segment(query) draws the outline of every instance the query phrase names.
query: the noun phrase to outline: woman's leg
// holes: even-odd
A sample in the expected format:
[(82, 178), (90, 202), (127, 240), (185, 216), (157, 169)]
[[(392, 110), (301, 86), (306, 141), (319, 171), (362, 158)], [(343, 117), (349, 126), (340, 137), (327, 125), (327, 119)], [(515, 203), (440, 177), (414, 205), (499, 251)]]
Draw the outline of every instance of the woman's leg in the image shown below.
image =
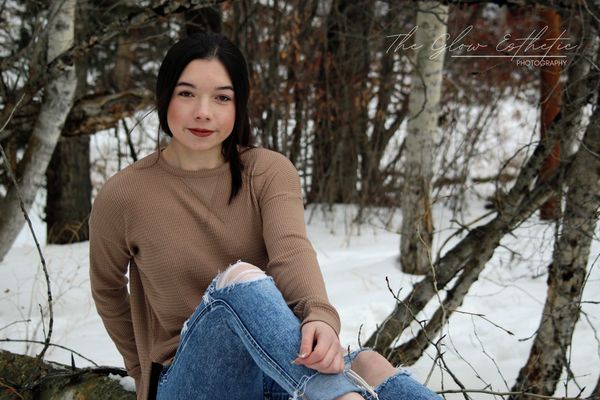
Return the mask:
[[(291, 311), (270, 277), (262, 276), (257, 268), (244, 263), (233, 267), (241, 274), (230, 271), (219, 275), (207, 289), (200, 305), (188, 322), (177, 354), (171, 367), (163, 375), (159, 389), (159, 395), (180, 386), (195, 390), (193, 398), (262, 399), (262, 393), (258, 394), (258, 387), (262, 388), (262, 379), (256, 378), (256, 371), (261, 371), (269, 376), (296, 399), (323, 400), (333, 400), (352, 392), (366, 393), (366, 389), (358, 385), (346, 374), (325, 375), (300, 365), (292, 364), (300, 347), (300, 322)], [(218, 396), (222, 389), (217, 386), (226, 377), (232, 377), (224, 383), (239, 386), (238, 356), (248, 375), (242, 387), (247, 385), (253, 389), (241, 397), (235, 397), (228, 393), (223, 397)], [(242, 351), (235, 342), (233, 352), (228, 351), (228, 364), (217, 360), (205, 359), (204, 352), (219, 355), (235, 335), (243, 345)], [(254, 362), (258, 369), (246, 367), (248, 354)], [(189, 367), (195, 363), (202, 365), (193, 372)], [(161, 398), (189, 398), (184, 396), (165, 396)]]
[(263, 399), (262, 372), (246, 350), (244, 344), (219, 313), (206, 313), (200, 318), (198, 314), (203, 312), (199, 307), (186, 324), (181, 335), (180, 342), (176, 355), (171, 365), (163, 369), (159, 379), (156, 400), (192, 399), (197, 400), (221, 399), (244, 400), (256, 400)]
[(396, 368), (380, 354), (374, 351), (364, 350), (357, 354), (357, 356), (352, 360), (351, 369), (361, 376), (370, 385), (374, 387), (380, 384), (389, 377), (396, 374), (397, 372)]
[(441, 399), (441, 397), (423, 385), (413, 379), (405, 371), (399, 371), (381, 355), (375, 351), (365, 350), (360, 352), (353, 359), (351, 368), (364, 379), (367, 383), (373, 387), (381, 400), (395, 399), (418, 400), (422, 400)]
[[(394, 400), (398, 399), (417, 400), (423, 400), (440, 399), (438, 395), (408, 376), (408, 374), (393, 367), (385, 358), (375, 351), (363, 350), (353, 357), (346, 357), (347, 367), (354, 372), (372, 388), (371, 394), (365, 395), (372, 399), (377, 394), (380, 400)], [(231, 267), (216, 280), (216, 288), (220, 289), (231, 285), (265, 278), (266, 276), (263, 271), (248, 263), (239, 263)], [(349, 392), (341, 395), (334, 400), (360, 400), (365, 398), (357, 392)], [(315, 399), (325, 399), (326, 394), (315, 391), (313, 395)], [(325, 377), (329, 385), (336, 385), (335, 379), (327, 379), (327, 375), (317, 374), (315, 376)], [(287, 314), (292, 314), (286, 305), (285, 309)], [(342, 382), (342, 386), (350, 387)], [(338, 390), (339, 394), (346, 390)], [(294, 321), (298, 320), (293, 316)], [(361, 389), (361, 393), (366, 392)], [(299, 344), (295, 348), (299, 348)]]

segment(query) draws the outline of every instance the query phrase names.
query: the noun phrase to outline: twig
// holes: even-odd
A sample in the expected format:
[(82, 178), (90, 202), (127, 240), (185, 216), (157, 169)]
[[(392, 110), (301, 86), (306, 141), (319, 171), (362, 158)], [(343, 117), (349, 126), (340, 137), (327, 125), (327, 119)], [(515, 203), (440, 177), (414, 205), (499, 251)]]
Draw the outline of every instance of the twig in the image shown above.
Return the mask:
[(495, 323), (486, 317), (485, 316), (484, 314), (467, 312), (468, 311), (463, 311), (455, 309), (454, 312), (478, 317), (498, 328), (510, 335), (514, 336), (514, 333), (510, 331)]
[[(19, 205), (24, 216), (38, 251), (46, 279), (46, 285), (48, 297), (48, 312), (50, 315), (50, 320), (48, 323), (48, 335), (47, 333), (44, 347), (38, 356), (41, 360), (48, 349), (52, 335), (52, 329), (54, 325), (54, 312), (52, 308), (52, 290), (50, 286), (50, 278), (42, 250), (42, 249), (36, 235), (32, 224), (24, 204), (15, 175), (11, 169), (8, 159), (4, 151), (4, 147), (0, 143), (0, 149), (6, 170), (15, 187), (15, 190), (19, 199)], [(4, 126), (9, 123), (7, 121)]]
[[(37, 356), (42, 359), (49, 345), (53, 328), (53, 315), (52, 296), (49, 276), (45, 260), (30, 219), (26, 210), (24, 204), (17, 182), (16, 178), (12, 170), (7, 156), (2, 145), (0, 143), (0, 151), (7, 173), (12, 181), (18, 198), (20, 206), (33, 237), (41, 260), (46, 279), (48, 300), (49, 314), (50, 319), (48, 333), (44, 340), (46, 344), (41, 353)], [(16, 110), (19, 106), (25, 96), (24, 93), (15, 105), (8, 118), (0, 129), (0, 133), (4, 130), (12, 118)]]
[[(51, 287), (49, 275), (45, 260), (38, 240), (32, 225), (32, 223), (26, 210), (24, 204), (17, 182), (17, 180), (12, 170), (7, 156), (2, 145), (0, 143), (0, 149), (7, 173), (12, 181), (18, 198), (20, 206), (32, 235), (41, 260), (42, 265), (45, 276), (47, 287), (47, 293), (49, 316), (48, 332), (45, 338), (45, 346), (37, 357), (42, 360), (48, 348), (53, 330), (53, 305)], [(16, 105), (9, 118), (2, 127), (2, 130), (7, 125), (16, 108)], [(42, 316), (42, 322), (43, 320), (43, 314)]]
[(471, 318), (471, 322), (473, 326), (473, 332), (477, 341), (479, 342), (482, 351), (484, 355), (490, 359), (490, 360), (494, 365), (496, 369), (496, 370), (502, 379), (507, 390), (510, 390), (510, 388), (505, 377), (504, 376), (499, 366), (494, 357), (491, 356), (486, 350), (483, 342), (479, 336), (477, 330), (477, 329), (473, 315)]
[(491, 215), (497, 211), (493, 210), (484, 214), (470, 222), (467, 222), (465, 225), (456, 219), (452, 219), (450, 222), (456, 223), (459, 227), (456, 231), (449, 235), (441, 245), (437, 253), (437, 260), (441, 259), (441, 253), (450, 240), (455, 237), (459, 235), (465, 231), (470, 232), (470, 228), (469, 227), (477, 223)]
[(449, 335), (448, 338), (449, 341), (452, 346), (452, 349), (456, 354), (459, 358), (461, 360), (466, 364), (469, 366), (469, 367), (473, 372), (476, 378), (480, 380), (484, 385), (485, 383), (484, 389), (492, 386), (482, 378), (478, 371), (473, 365), (473, 363), (466, 359), (464, 355), (459, 350), (453, 340), (451, 335)]
[(12, 322), (2, 327), (0, 327), (0, 331), (5, 329), (9, 327), (18, 323), (28, 323), (32, 321), (29, 319), (24, 319), (26, 320), (21, 320)]
[[(17, 103), (16, 103), (7, 119), (0, 129), (0, 133), (2, 133), (12, 118), (13, 116), (20, 104), (23, 100), (25, 96), (25, 94), (23, 94), (19, 99)], [(6, 158), (4, 161), (7, 162)]]
[(364, 324), (360, 324), (358, 334), (357, 340), (359, 348), (361, 348), (363, 347), (361, 341), (361, 332)]
[(46, 329), (44, 321), (44, 315), (43, 308), (41, 304), (38, 304), (40, 314), (42, 329), (44, 338), (45, 337), (47, 336)]
[(472, 399), (471, 398), (468, 394), (465, 387), (455, 374), (450, 370), (443, 357), (440, 357), (440, 361), (441, 361), (445, 369), (450, 375), (456, 384), (463, 390), (462, 393), (466, 400)]
[[(53, 346), (70, 352), (89, 362), (98, 368), (99, 365), (92, 360), (84, 356), (78, 352), (70, 348), (57, 344), (53, 343), (49, 343), (48, 346)], [(47, 343), (44, 341), (40, 341), (24, 339), (14, 339), (6, 338), (4, 339), (0, 339), (0, 342), (11, 342), (26, 343), (43, 344)]]
[(427, 385), (435, 368), (436, 364), (443, 354), (439, 348), (442, 340), (445, 336), (441, 336), (435, 344), (436, 352), (436, 356), (433, 361), (432, 365), (427, 375), (425, 380), (424, 385)]
[(512, 396), (517, 395), (522, 396), (526, 396), (543, 399), (554, 400), (581, 400), (581, 397), (558, 397), (543, 395), (538, 394), (529, 392), (522, 391), (518, 391), (500, 392), (487, 390), (477, 389), (454, 389), (452, 390), (445, 390), (436, 392), (439, 394), (464, 393), (479, 393), (492, 395), (497, 396)]

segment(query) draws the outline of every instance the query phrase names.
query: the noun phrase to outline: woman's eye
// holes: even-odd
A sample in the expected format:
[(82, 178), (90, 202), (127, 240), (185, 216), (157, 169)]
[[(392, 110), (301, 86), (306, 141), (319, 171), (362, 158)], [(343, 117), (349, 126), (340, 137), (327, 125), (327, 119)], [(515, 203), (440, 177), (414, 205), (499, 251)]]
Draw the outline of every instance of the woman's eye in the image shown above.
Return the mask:
[(192, 95), (192, 93), (188, 91), (182, 91), (178, 93), (178, 96), (187, 97), (191, 97)]
[(231, 101), (231, 100), (232, 99), (227, 96), (223, 95), (219, 95), (218, 97), (217, 95), (217, 99), (222, 102), (226, 102)]

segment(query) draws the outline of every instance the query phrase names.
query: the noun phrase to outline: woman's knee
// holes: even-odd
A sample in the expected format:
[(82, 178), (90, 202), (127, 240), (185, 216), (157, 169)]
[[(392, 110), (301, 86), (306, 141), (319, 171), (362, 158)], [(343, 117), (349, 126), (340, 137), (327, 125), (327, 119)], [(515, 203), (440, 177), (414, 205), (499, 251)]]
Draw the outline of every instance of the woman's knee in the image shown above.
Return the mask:
[(264, 271), (252, 264), (240, 261), (230, 266), (222, 273), (218, 276), (216, 284), (216, 290), (236, 283), (247, 282), (265, 278), (267, 277)]
[(385, 357), (374, 351), (366, 350), (360, 352), (353, 360), (351, 364), (351, 369), (363, 378), (370, 386), (374, 387), (379, 385), (389, 377), (397, 373), (396, 369)]

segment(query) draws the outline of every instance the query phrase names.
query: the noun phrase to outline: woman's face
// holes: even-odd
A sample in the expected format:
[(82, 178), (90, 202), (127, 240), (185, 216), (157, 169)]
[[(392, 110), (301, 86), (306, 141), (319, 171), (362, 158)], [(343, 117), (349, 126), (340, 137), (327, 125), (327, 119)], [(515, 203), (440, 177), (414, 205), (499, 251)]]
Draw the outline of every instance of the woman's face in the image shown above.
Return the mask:
[(198, 59), (190, 62), (181, 73), (171, 98), (167, 113), (168, 126), (173, 135), (171, 144), (179, 153), (194, 156), (200, 155), (209, 159), (219, 159), (222, 143), (232, 132), (235, 120), (235, 109), (233, 85), (226, 70), (219, 60), (213, 59)]

